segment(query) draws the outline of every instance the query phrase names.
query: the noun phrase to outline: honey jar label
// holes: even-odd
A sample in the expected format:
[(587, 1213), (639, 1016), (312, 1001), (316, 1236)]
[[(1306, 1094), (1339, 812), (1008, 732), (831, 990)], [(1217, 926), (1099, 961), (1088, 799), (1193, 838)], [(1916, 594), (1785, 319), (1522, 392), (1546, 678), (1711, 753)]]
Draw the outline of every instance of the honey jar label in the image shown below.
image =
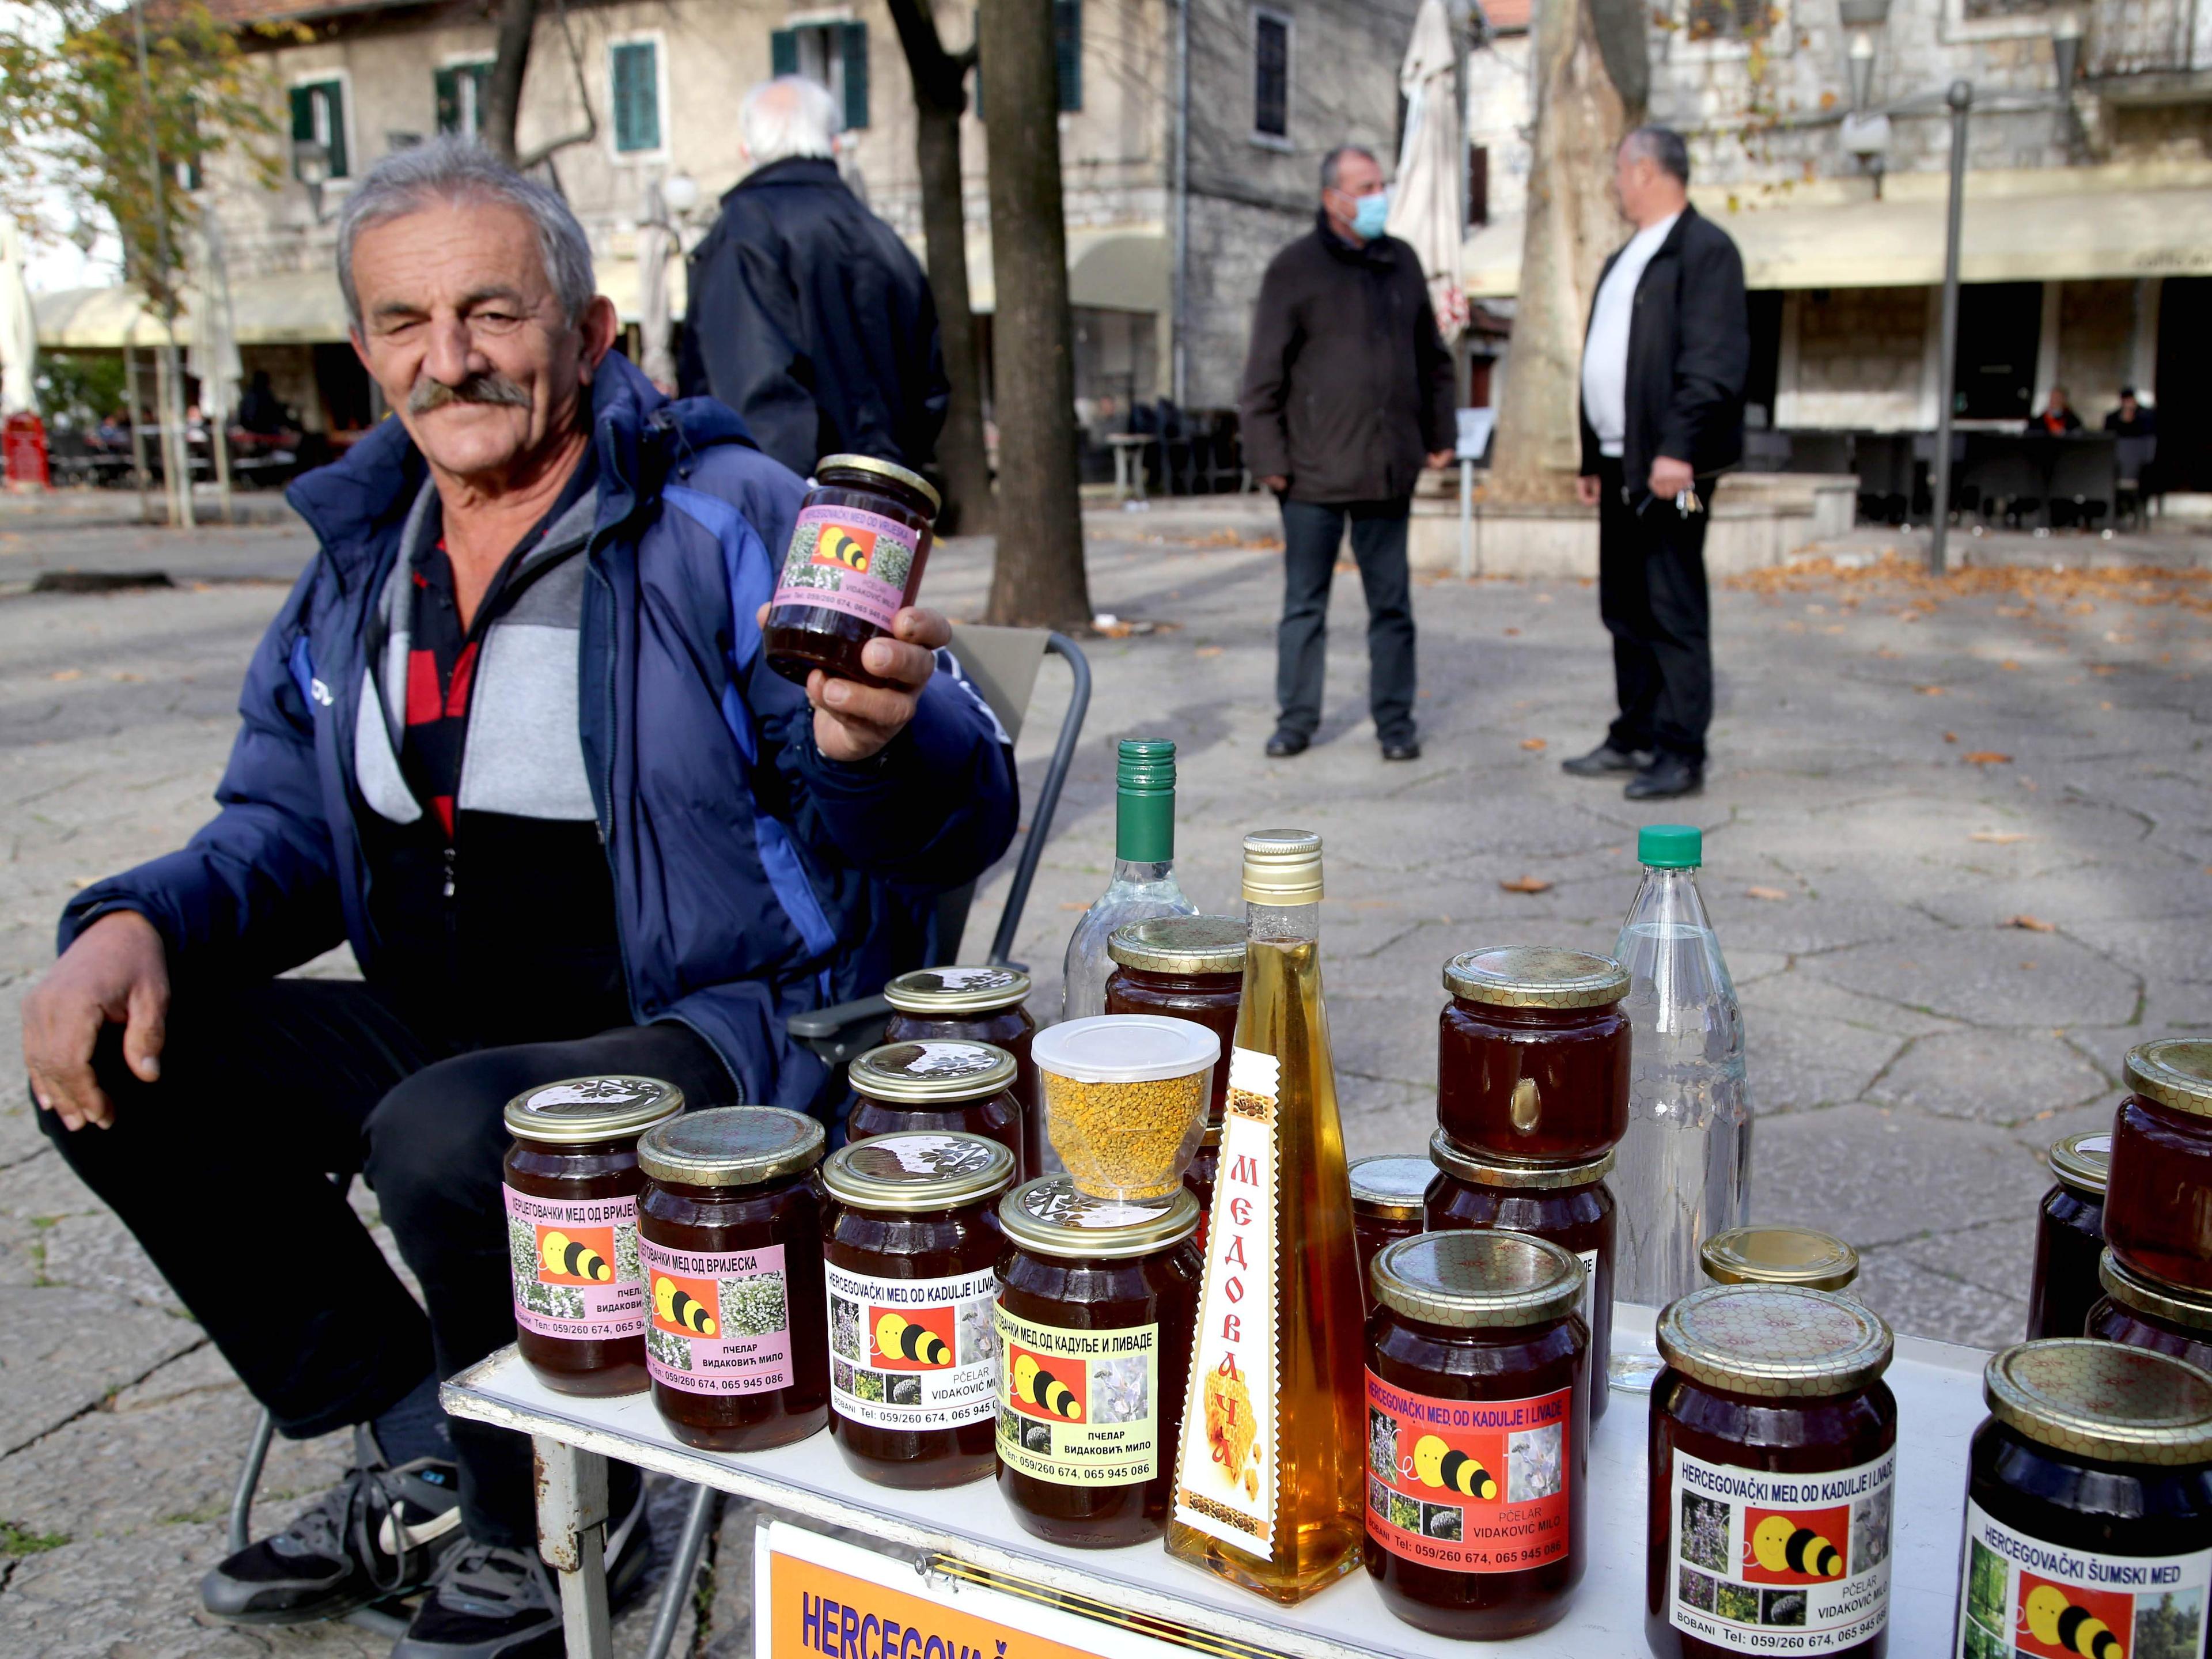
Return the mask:
[(1036, 1480), (1072, 1486), (1142, 1483), (1156, 1478), (1163, 1467), (1158, 1403), (1160, 1330), (1157, 1323), (1112, 1329), (1071, 1329), (1036, 1324), (1011, 1315), (1001, 1304), (995, 1312), (1000, 1347), (997, 1452), (1005, 1466)]
[(1276, 1121), (1279, 1063), (1273, 1056), (1240, 1048), (1233, 1048), (1219, 1160), (1205, 1249), (1205, 1274), (1177, 1464), (1175, 1519), (1262, 1559), (1273, 1553), (1278, 1481), (1278, 1143)]
[(1894, 1449), (1856, 1468), (1819, 1473), (1776, 1473), (1707, 1462), (1675, 1450), (1670, 1492), (1669, 1617), (1674, 1627), (1728, 1652), (1764, 1655), (1822, 1655), (1851, 1650), (1887, 1628), (1888, 1620)]
[(538, 1335), (571, 1340), (604, 1340), (638, 1336), (646, 1329), (646, 1308), (634, 1196), (584, 1200), (539, 1199), (504, 1185), (515, 1317), (518, 1327)]
[(1578, 1313), (1595, 1340), (1594, 1314), (1598, 1253), (1595, 1249), (1587, 1249), (1577, 1253), (1584, 1270), (1584, 1274)]
[(1523, 1571), (1562, 1559), (1569, 1553), (1571, 1389), (1506, 1401), (1450, 1400), (1412, 1392), (1385, 1382), (1370, 1370), (1367, 1375), (1368, 1440), (1367, 1528), (1371, 1540), (1393, 1554), (1425, 1565), (1467, 1572)]
[(992, 1420), (995, 1413), (997, 1340), (994, 1320), (998, 1284), (994, 1269), (921, 1280), (857, 1274), (825, 1262), (830, 1313), (830, 1350), (833, 1407), (850, 1421), (876, 1427), (908, 1431), (951, 1428)]
[(788, 1386), (793, 1381), (784, 1246), (711, 1253), (675, 1251), (641, 1237), (638, 1250), (647, 1281), (646, 1361), (652, 1380), (674, 1390), (707, 1395), (743, 1395)]
[(1997, 1522), (1971, 1500), (1967, 1504), (1954, 1659), (2203, 1659), (2208, 1607), (2212, 1598), (2212, 1550), (2157, 1558), (2113, 1555), (2047, 1544)]
[(848, 507), (811, 507), (800, 510), (772, 603), (814, 605), (860, 618), (887, 630), (902, 604), (919, 539), (913, 528), (884, 516)]

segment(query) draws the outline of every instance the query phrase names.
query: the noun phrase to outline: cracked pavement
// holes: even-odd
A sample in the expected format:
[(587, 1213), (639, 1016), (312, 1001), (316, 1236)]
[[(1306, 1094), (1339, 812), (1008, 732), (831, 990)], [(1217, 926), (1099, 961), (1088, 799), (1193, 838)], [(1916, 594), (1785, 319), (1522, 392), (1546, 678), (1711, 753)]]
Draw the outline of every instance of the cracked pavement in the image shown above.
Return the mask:
[[(1112, 854), (1114, 738), (1168, 735), (1180, 744), (1179, 867), (1204, 908), (1232, 909), (1242, 831), (1295, 823), (1328, 839), (1323, 961), (1351, 1152), (1418, 1152), (1431, 1125), (1440, 964), (1456, 951), (1516, 939), (1608, 950), (1634, 888), (1637, 824), (1686, 819), (1707, 831), (1702, 888), (1741, 991), (1748, 1034), (1754, 1216), (1830, 1228), (1862, 1249), (1866, 1299), (1905, 1332), (1989, 1346), (2021, 1333), (2045, 1146), (2109, 1119), (2124, 1051), (2152, 1036), (2212, 1029), (2212, 655), (2203, 578), (1981, 570), (1934, 586), (1897, 568), (1796, 568), (1716, 590), (1718, 708), (1706, 793), (1674, 808), (1638, 812), (1612, 786), (1565, 778), (1556, 763), (1595, 741), (1611, 712), (1609, 652), (1585, 585), (1419, 579), (1424, 759), (1384, 768), (1364, 715), (1364, 610), (1346, 567), (1329, 637), (1328, 720), (1307, 756), (1267, 762), (1278, 586), (1267, 520), (1226, 515), (1211, 533), (1151, 536), (1137, 514), (1091, 520), (1096, 605), (1158, 631), (1085, 641), (1097, 681), (1089, 725), (1027, 908), (1016, 954), (1036, 968), (1040, 1012), (1057, 1008), (1060, 952), (1079, 908), (1103, 886)], [(387, 1644), (349, 1626), (243, 1632), (199, 1622), (195, 1583), (222, 1552), (223, 1512), (255, 1412), (130, 1237), (47, 1150), (18, 1081), (0, 1100), (0, 1618), (11, 1656), (371, 1655)], [(50, 958), (54, 917), (72, 887), (179, 843), (207, 815), (246, 654), (309, 548), (283, 526), (176, 535), (74, 524), (55, 539), (16, 514), (0, 535), (0, 1053), (17, 1053), (17, 998)], [(750, 1505), (731, 1505), (678, 1651), (747, 1653)], [(337, 1475), (347, 1448), (337, 1437), (272, 1451), (260, 1513), (280, 1517)], [(179, 587), (100, 596), (24, 595), (20, 579), (57, 563), (172, 570)], [(934, 556), (926, 594), (956, 617), (981, 611), (988, 547), (957, 540)], [(1027, 784), (1040, 779), (1066, 695), (1065, 672), (1048, 659), (1020, 747)], [(641, 1647), (649, 1606), (617, 1620), (623, 1650)], [(978, 898), (979, 937), (1006, 891), (1003, 868)], [(673, 1540), (682, 1494), (660, 1492), (659, 1534)], [(306, 971), (350, 973), (343, 949)], [(1500, 888), (1526, 875), (1551, 884), (1534, 895)]]

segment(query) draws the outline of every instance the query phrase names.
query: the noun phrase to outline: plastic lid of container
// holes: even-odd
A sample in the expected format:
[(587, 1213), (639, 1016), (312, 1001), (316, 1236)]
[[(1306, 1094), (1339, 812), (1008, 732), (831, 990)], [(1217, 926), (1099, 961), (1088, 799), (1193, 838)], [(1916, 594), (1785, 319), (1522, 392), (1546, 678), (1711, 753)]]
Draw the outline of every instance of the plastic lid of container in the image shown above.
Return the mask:
[(1578, 1310), (1585, 1272), (1578, 1257), (1559, 1244), (1500, 1229), (1425, 1232), (1388, 1245), (1376, 1255), (1370, 1273), (1376, 1300), (1413, 1320), (1453, 1328), (1500, 1328), (1547, 1323)]
[(1595, 1159), (1570, 1164), (1532, 1164), (1489, 1157), (1459, 1146), (1442, 1127), (1432, 1133), (1430, 1148), (1432, 1166), (1467, 1185), (1528, 1190), (1561, 1190), (1586, 1186), (1602, 1181), (1615, 1167), (1616, 1152), (1610, 1149)]
[(2054, 1176), (2067, 1186), (2102, 1199), (2108, 1183), (2112, 1134), (2106, 1130), (2073, 1134), (2052, 1143), (2047, 1157)]
[(826, 1131), (817, 1120), (786, 1109), (747, 1105), (690, 1112), (657, 1125), (640, 1138), (637, 1152), (640, 1169), (658, 1182), (698, 1187), (734, 1187), (752, 1185), (811, 1169), (821, 1159)]
[(1123, 925), (1110, 933), (1107, 951), (1115, 963), (1142, 971), (1193, 975), (1243, 973), (1249, 930), (1243, 920), (1223, 916), (1180, 915), (1149, 919)]
[(1032, 1180), (1006, 1194), (1000, 1203), (999, 1217), (1008, 1238), (1018, 1246), (1059, 1257), (1082, 1259), (1116, 1259), (1147, 1255), (1170, 1247), (1194, 1235), (1201, 1215), (1195, 1195), (1183, 1187), (1160, 1200), (1129, 1201), (1095, 1197), (1079, 1191), (1068, 1176), (1062, 1175)]
[(1428, 1159), (1408, 1156), (1384, 1155), (1358, 1159), (1349, 1166), (1350, 1193), (1355, 1205), (1392, 1218), (1413, 1218), (1422, 1216), (1427, 1187), (1435, 1176), (1436, 1168)]
[(1037, 1068), (1079, 1083), (1122, 1084), (1188, 1076), (1219, 1061), (1221, 1044), (1214, 1031), (1193, 1021), (1147, 1014), (1095, 1016), (1062, 1023), (1041, 1030), (1032, 1042), (1031, 1058)]
[(637, 1133), (684, 1110), (684, 1096), (675, 1084), (646, 1076), (616, 1075), (574, 1078), (542, 1085), (514, 1097), (503, 1109), (505, 1126), (518, 1138), (548, 1145), (583, 1145), (614, 1139)]
[(902, 1012), (928, 1015), (988, 1012), (1024, 1002), (1033, 985), (1029, 973), (1006, 964), (931, 967), (899, 975), (884, 985), (883, 994), (893, 1008)]
[(842, 469), (872, 473), (895, 481), (922, 495), (928, 502), (933, 518), (942, 506), (939, 492), (926, 477), (896, 464), (872, 456), (851, 453), (838, 453), (822, 457), (816, 464), (813, 475), (817, 480), (825, 471)]
[(1800, 1285), (1825, 1291), (1842, 1291), (1855, 1280), (1861, 1267), (1857, 1251), (1844, 1241), (1828, 1233), (1808, 1228), (1770, 1225), (1729, 1229), (1706, 1240), (1699, 1250), (1704, 1272), (1723, 1285), (1749, 1283)]
[(1602, 1006), (1618, 1002), (1628, 994), (1631, 980), (1626, 969), (1613, 958), (1559, 947), (1538, 945), (1503, 945), (1480, 948), (1455, 956), (1445, 964), (1443, 974), (1444, 988), (1461, 999), (1493, 1006), (1563, 1009)]
[(1642, 827), (1638, 833), (1638, 856), (1640, 863), (1648, 866), (1671, 869), (1696, 868), (1702, 865), (1702, 832), (1697, 826), (1653, 824)]
[(2026, 1437), (2057, 1450), (2108, 1462), (2169, 1467), (2212, 1463), (2212, 1376), (2163, 1353), (2092, 1339), (2051, 1339), (2021, 1343), (1992, 1356), (1984, 1370), (1984, 1397), (1993, 1416)]
[(2212, 1338), (2212, 1298), (2138, 1273), (2119, 1261), (2110, 1247), (2100, 1255), (2099, 1282), (2113, 1301), (2134, 1310)]
[(1656, 1329), (1657, 1347), (1668, 1365), (1698, 1382), (1740, 1395), (1765, 1398), (1821, 1397), (1852, 1392), (1880, 1377), (1894, 1352), (1893, 1333), (1879, 1316), (1858, 1304), (1826, 1291), (1794, 1285), (1741, 1284), (1712, 1285), (1680, 1297), (1663, 1310)]
[(2127, 1054), (2124, 1068), (2125, 1080), (2132, 1092), (2170, 1109), (2194, 1115), (2212, 1116), (2212, 1039), (2161, 1039), (2140, 1045)]
[(1013, 1153), (1002, 1144), (979, 1135), (950, 1131), (902, 1133), (873, 1137), (848, 1144), (831, 1154), (823, 1165), (823, 1182), (833, 1198), (856, 1207), (913, 1213), (948, 1209), (996, 1195), (1011, 1183), (1016, 1169)]
[(869, 1099), (902, 1103), (953, 1103), (987, 1097), (1007, 1087), (1017, 1076), (1018, 1066), (1012, 1054), (996, 1045), (968, 1040), (928, 1039), (887, 1044), (870, 1050), (851, 1061), (848, 1075), (854, 1092)]

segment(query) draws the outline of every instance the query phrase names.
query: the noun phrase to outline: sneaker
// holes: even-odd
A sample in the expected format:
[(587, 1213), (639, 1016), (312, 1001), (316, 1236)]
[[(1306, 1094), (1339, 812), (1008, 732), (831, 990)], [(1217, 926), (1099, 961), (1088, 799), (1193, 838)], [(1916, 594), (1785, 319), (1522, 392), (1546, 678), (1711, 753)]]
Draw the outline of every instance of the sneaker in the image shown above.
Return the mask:
[(1637, 772), (1645, 769), (1650, 763), (1652, 757), (1650, 751), (1623, 750), (1615, 747), (1607, 740), (1587, 753), (1562, 761), (1561, 769), (1571, 775), (1593, 777), (1623, 772)]
[(203, 1577), (200, 1594), (207, 1613), (225, 1622), (244, 1625), (286, 1625), (334, 1619), (381, 1600), (410, 1593), (428, 1582), (443, 1558), (460, 1541), (458, 1472), (450, 1462), (423, 1458), (388, 1468), (366, 1429), (356, 1428), (356, 1463), (340, 1483), (276, 1534), (230, 1556)]
[[(405, 1634), (392, 1649), (392, 1659), (562, 1659), (564, 1650), (562, 1607), (554, 1576), (537, 1551), (485, 1545), (469, 1540), (445, 1558)], [(610, 1605), (617, 1607), (641, 1585), (650, 1562), (651, 1539), (643, 1483), (628, 1512), (609, 1526), (605, 1553)]]

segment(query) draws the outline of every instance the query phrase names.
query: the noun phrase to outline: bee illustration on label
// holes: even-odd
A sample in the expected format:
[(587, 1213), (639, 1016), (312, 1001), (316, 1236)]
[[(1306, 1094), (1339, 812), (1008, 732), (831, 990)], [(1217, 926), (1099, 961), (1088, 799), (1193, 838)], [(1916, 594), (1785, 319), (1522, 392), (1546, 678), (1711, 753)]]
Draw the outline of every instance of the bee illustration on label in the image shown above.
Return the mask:
[(1754, 1528), (1750, 1542), (1758, 1564), (1771, 1571), (1789, 1571), (1813, 1577), (1831, 1578), (1841, 1576), (1845, 1564), (1842, 1553), (1827, 1539), (1783, 1516), (1769, 1516)]
[(843, 526), (825, 523), (819, 526), (811, 562), (866, 574), (872, 559), (876, 538), (873, 532), (855, 530)]
[(1425, 1486), (1450, 1490), (1483, 1500), (1495, 1499), (1498, 1491), (1497, 1481), (1478, 1460), (1466, 1453), (1447, 1446), (1443, 1440), (1434, 1435), (1424, 1435), (1415, 1444), (1410, 1468), (1402, 1471)]
[(2073, 1602), (2057, 1587), (2044, 1583), (2030, 1590), (2022, 1602), (2022, 1613), (2030, 1632), (2040, 1642), (2086, 1659), (2125, 1659), (2125, 1650), (2120, 1639), (2106, 1624), (2086, 1608)]
[(1083, 1403), (1068, 1386), (1030, 1355), (1024, 1352), (1014, 1361), (1012, 1369), (1012, 1385), (1018, 1400), (1071, 1421), (1081, 1420), (1084, 1415)]
[(606, 1284), (615, 1276), (606, 1252), (611, 1248), (611, 1235), (606, 1247), (603, 1249), (558, 1230), (547, 1229), (540, 1236), (540, 1255), (543, 1275)]
[(874, 1332), (877, 1348), (886, 1359), (903, 1358), (924, 1366), (940, 1367), (951, 1364), (951, 1349), (939, 1334), (896, 1312), (884, 1312), (878, 1320)]
[(713, 1314), (694, 1297), (666, 1276), (654, 1276), (654, 1311), (661, 1321), (710, 1339), (718, 1336), (719, 1324)]

